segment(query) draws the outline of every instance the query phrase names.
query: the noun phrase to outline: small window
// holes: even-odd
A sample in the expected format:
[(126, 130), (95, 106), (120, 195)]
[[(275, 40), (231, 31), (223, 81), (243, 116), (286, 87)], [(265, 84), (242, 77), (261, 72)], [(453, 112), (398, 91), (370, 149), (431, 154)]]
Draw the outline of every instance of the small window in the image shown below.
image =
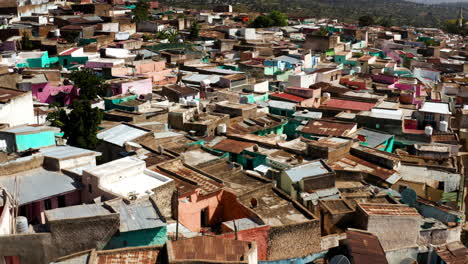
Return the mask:
[(66, 202), (65, 195), (62, 195), (58, 197), (58, 206), (59, 208), (66, 207)]
[(93, 192), (92, 187), (92, 185), (90, 184), (88, 184), (88, 192), (91, 193)]
[(38, 91), (38, 92), (42, 93), (43, 92), (43, 88), (39, 88)]
[(44, 202), (44, 206), (45, 210), (49, 210), (52, 209), (52, 204), (51, 199), (46, 199)]

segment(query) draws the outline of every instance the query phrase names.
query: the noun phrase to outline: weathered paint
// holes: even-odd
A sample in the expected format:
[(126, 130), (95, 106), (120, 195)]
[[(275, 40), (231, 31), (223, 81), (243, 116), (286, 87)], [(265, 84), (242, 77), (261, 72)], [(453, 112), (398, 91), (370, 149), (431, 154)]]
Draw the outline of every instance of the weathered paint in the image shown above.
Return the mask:
[(160, 245), (164, 244), (167, 240), (167, 230), (166, 226), (150, 229), (139, 230), (128, 232), (123, 232), (114, 236), (108, 243), (105, 248), (108, 249), (112, 249), (126, 247), (149, 246), (156, 245)]

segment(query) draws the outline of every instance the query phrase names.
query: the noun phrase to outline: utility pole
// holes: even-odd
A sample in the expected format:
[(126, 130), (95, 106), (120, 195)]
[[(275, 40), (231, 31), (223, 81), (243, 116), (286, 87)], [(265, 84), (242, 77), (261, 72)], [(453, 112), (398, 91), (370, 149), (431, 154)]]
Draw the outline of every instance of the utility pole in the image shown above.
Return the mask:
[(179, 191), (177, 186), (176, 189), (176, 213), (175, 211), (176, 215), (176, 241), (178, 240), (178, 236), (179, 222), (179, 211), (178, 213), (179, 205)]

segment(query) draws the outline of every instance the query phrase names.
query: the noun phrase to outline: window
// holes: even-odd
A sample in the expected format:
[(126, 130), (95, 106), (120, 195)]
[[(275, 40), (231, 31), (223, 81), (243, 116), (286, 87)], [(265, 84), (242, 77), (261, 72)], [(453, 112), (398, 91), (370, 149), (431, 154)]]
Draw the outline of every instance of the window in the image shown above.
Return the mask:
[(88, 192), (90, 193), (94, 192), (92, 190), (92, 185), (90, 184), (88, 184)]
[(51, 199), (46, 199), (44, 202), (44, 206), (45, 210), (49, 210), (53, 208), (52, 207)]
[(59, 208), (66, 207), (66, 202), (65, 195), (62, 195), (58, 197), (58, 206)]
[(39, 88), (38, 91), (38, 92), (42, 93), (43, 92), (43, 88)]
[(425, 120), (428, 121), (434, 121), (434, 114), (432, 113), (425, 113)]

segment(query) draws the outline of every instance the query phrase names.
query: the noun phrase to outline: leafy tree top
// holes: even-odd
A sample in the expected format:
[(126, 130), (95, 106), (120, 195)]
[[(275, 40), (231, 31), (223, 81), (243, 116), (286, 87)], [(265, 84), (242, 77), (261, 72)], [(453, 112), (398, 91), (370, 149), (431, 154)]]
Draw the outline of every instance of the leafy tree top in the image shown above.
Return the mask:
[(150, 14), (149, 9), (150, 7), (147, 1), (148, 0), (138, 0), (138, 1), (135, 7), (132, 12), (133, 16), (134, 16), (133, 20), (137, 23), (145, 21), (148, 21), (150, 18)]
[(100, 96), (105, 95), (106, 85), (103, 79), (95, 74), (93, 70), (89, 69), (84, 69), (82, 70), (77, 70), (73, 71), (70, 75), (70, 79), (76, 87), (80, 88), (80, 98), (86, 100), (93, 100)]
[(276, 27), (280, 27), (287, 26), (288, 24), (288, 19), (286, 15), (285, 14), (278, 11), (272, 11), (271, 13), (266, 16), (262, 15), (263, 16), (258, 16), (252, 23), (251, 25), (256, 28)]

